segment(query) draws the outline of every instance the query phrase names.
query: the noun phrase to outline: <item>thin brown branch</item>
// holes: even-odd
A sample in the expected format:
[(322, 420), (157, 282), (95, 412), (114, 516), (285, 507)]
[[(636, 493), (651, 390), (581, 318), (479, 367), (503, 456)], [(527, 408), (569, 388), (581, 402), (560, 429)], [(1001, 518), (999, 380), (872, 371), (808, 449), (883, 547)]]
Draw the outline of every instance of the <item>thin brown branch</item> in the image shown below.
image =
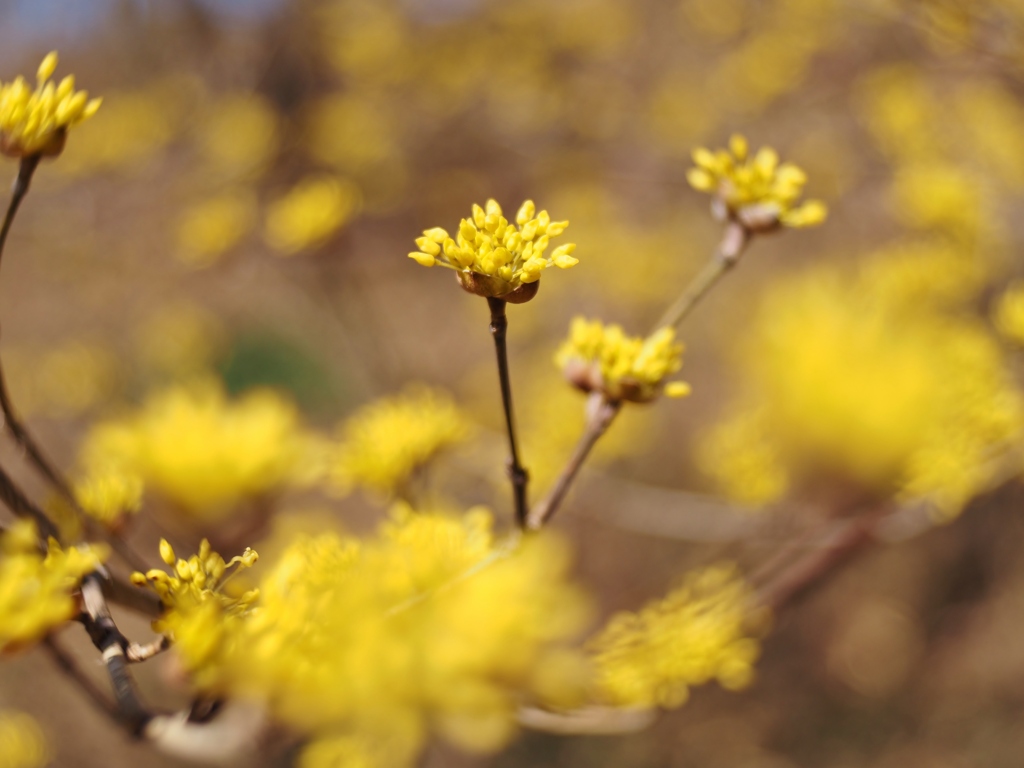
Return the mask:
[(490, 297), (487, 300), (491, 312), (490, 331), (494, 340), (503, 406), (510, 453), (507, 470), (512, 485), (516, 523), (520, 527), (525, 527), (527, 512), (527, 493), (528, 473), (520, 461), (516, 436), (506, 342), (508, 322), (506, 312), (507, 302), (502, 299)]
[(655, 330), (665, 327), (678, 327), (702, 299), (726, 273), (736, 265), (741, 257), (750, 238), (750, 232), (737, 222), (731, 220), (726, 226), (722, 238), (715, 251), (714, 255), (673, 304), (669, 307), (655, 326)]
[(49, 637), (43, 640), (43, 646), (52, 660), (59, 668), (67, 676), (82, 690), (101, 711), (117, 724), (121, 723), (117, 706), (76, 663), (72, 656), (63, 649), (53, 637)]
[(18, 517), (32, 519), (35, 523), (41, 536), (45, 540), (51, 537), (59, 540), (59, 531), (46, 514), (26, 496), (4, 470), (0, 467), (0, 500)]
[(609, 427), (621, 408), (621, 401), (608, 401), (600, 392), (591, 393), (588, 403), (588, 417), (585, 429), (567, 464), (558, 477), (548, 495), (530, 511), (527, 526), (533, 530), (537, 530), (547, 523), (559, 508), (585, 460), (596, 443)]

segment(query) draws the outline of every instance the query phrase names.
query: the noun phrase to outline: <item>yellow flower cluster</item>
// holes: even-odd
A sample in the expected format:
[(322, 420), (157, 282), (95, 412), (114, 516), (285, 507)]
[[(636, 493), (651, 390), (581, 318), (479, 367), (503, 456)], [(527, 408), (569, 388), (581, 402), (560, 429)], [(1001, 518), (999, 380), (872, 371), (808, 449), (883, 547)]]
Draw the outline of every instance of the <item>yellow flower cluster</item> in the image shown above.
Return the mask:
[(769, 231), (779, 226), (798, 227), (814, 226), (823, 222), (828, 211), (821, 201), (813, 200), (797, 205), (807, 178), (803, 170), (789, 162), (780, 164), (777, 152), (769, 147), (762, 147), (751, 157), (746, 139), (738, 134), (731, 136), (729, 150), (722, 149), (715, 152), (702, 148), (695, 150), (692, 157), (696, 166), (687, 173), (688, 182), (696, 189), (714, 195), (714, 212), (721, 219), (734, 219), (750, 231), (758, 232)]
[(27, 714), (19, 711), (7, 710), (0, 712), (0, 768), (42, 768), (49, 763), (49, 753), (43, 732), (36, 720)]
[(749, 685), (754, 675), (754, 664), (759, 654), (759, 643), (750, 633), (754, 625), (763, 622), (751, 609), (752, 591), (733, 566), (720, 564), (690, 574), (681, 587), (638, 612), (615, 615), (591, 643), (599, 691), (615, 705), (674, 708), (686, 703), (690, 687), (716, 680), (726, 689), (737, 690)]
[(1024, 345), (1024, 282), (1018, 282), (1008, 288), (999, 298), (994, 309), (993, 318), (996, 327), (1003, 336), (1019, 345)]
[(0, 152), (11, 157), (23, 157), (35, 155), (55, 156), (63, 150), (67, 129), (93, 116), (100, 106), (101, 99), (89, 100), (87, 92), (75, 90), (75, 78), (69, 74), (56, 85), (50, 80), (58, 63), (57, 52), (51, 52), (44, 58), (37, 71), (37, 88), (32, 92), (22, 76), (7, 84), (0, 83)]
[(103, 546), (86, 546), (63, 549), (51, 538), (45, 556), (37, 548), (37, 533), (34, 523), (19, 520), (0, 537), (0, 654), (13, 652), (44, 637), (48, 632), (76, 615), (78, 607), (74, 594), (82, 577), (99, 567), (107, 553)]
[(391, 398), (378, 399), (352, 415), (339, 429), (341, 441), (334, 456), (331, 469), (331, 480), (345, 494), (357, 485), (385, 495), (400, 494), (411, 478), (440, 452), (464, 440), (470, 434), (470, 424), (451, 398), (442, 392), (418, 386)]
[(410, 258), (427, 267), (439, 265), (456, 270), (461, 284), (468, 291), (482, 296), (502, 298), (514, 302), (526, 301), (534, 295), (536, 288), (519, 290), (522, 286), (537, 283), (544, 269), (552, 265), (565, 269), (579, 263), (572, 255), (576, 244), (568, 243), (557, 247), (549, 254), (545, 254), (550, 239), (561, 234), (568, 225), (568, 221), (554, 222), (545, 209), (537, 213), (532, 199), (525, 201), (516, 214), (515, 223), (508, 222), (496, 200), (489, 199), (483, 209), (474, 203), (471, 218), (462, 219), (454, 239), (440, 226), (427, 230), (415, 241), (419, 250), (409, 254)]
[(174, 550), (164, 538), (159, 543), (160, 558), (172, 569), (170, 574), (160, 569), (152, 569), (144, 573), (132, 573), (132, 582), (138, 586), (149, 586), (159, 595), (165, 611), (153, 624), (154, 630), (160, 632), (182, 648), (191, 668), (200, 669), (209, 663), (219, 648), (225, 632), (226, 622), (248, 613), (259, 597), (259, 590), (250, 590), (237, 595), (229, 595), (222, 590), (227, 580), (238, 572), (236, 568), (249, 568), (258, 560), (258, 554), (250, 548), (226, 562), (220, 554), (212, 550), (207, 538), (201, 541), (198, 553), (187, 559), (176, 559)]
[(671, 397), (681, 397), (690, 393), (689, 385), (683, 382), (664, 383), (667, 377), (681, 368), (683, 345), (676, 342), (674, 328), (661, 328), (646, 338), (628, 336), (619, 325), (605, 325), (599, 320), (588, 321), (580, 316), (572, 321), (569, 338), (556, 353), (555, 361), (569, 381), (586, 392), (601, 391), (609, 401), (649, 402), (662, 392)]
[[(223, 622), (215, 653), (209, 650), (210, 633), (177, 634), (177, 648), (208, 690), (263, 700), (284, 721), (327, 742), (319, 742), (306, 762), (313, 766), (317, 754), (381, 755), (379, 765), (404, 766), (419, 751), (432, 730), (468, 750), (489, 751), (504, 745), (515, 730), (515, 711), (523, 694), (541, 691), (547, 699), (573, 705), (586, 682), (564, 671), (582, 668), (567, 661), (561, 644), (581, 628), (586, 612), (581, 596), (565, 582), (567, 559), (557, 540), (541, 536), (514, 547), (494, 541), (491, 513), (476, 509), (460, 518), (399, 508), (372, 539), (360, 540), (331, 533), (298, 537), (259, 582), (260, 600), (247, 616)], [(537, 676), (554, 662), (562, 673), (558, 683)]]
[(141, 478), (137, 475), (114, 466), (96, 467), (76, 484), (74, 490), (76, 499), (82, 511), (111, 529), (116, 529), (128, 515), (137, 513), (141, 509), (144, 484)]
[(241, 502), (308, 481), (316, 466), (317, 441), (301, 427), (294, 404), (275, 392), (257, 389), (229, 402), (221, 386), (210, 379), (179, 385), (151, 395), (135, 413), (96, 424), (88, 434), (81, 451), (85, 467), (113, 468), (140, 477), (147, 486), (163, 495), (186, 513), (210, 521), (232, 514)]
[[(961, 310), (949, 311), (945, 285), (917, 277), (911, 265), (933, 271), (936, 265), (913, 255), (912, 262), (887, 251), (882, 259), (866, 259), (857, 277), (835, 268), (818, 268), (769, 292), (742, 357), (744, 390), (732, 412), (710, 435), (702, 463), (731, 490), (742, 484), (761, 484), (767, 502), (770, 490), (820, 488), (822, 477), (842, 480), (831, 487), (854, 487), (863, 492), (932, 501), (936, 518), (949, 519), (999, 475), (993, 460), (1019, 442), (1024, 426), (1024, 402), (993, 336)], [(729, 431), (743, 431), (746, 441), (725, 439)], [(930, 300), (924, 293), (930, 285), (943, 294)], [(765, 473), (761, 481), (749, 477), (752, 470)], [(909, 281), (903, 290), (895, 284)]]

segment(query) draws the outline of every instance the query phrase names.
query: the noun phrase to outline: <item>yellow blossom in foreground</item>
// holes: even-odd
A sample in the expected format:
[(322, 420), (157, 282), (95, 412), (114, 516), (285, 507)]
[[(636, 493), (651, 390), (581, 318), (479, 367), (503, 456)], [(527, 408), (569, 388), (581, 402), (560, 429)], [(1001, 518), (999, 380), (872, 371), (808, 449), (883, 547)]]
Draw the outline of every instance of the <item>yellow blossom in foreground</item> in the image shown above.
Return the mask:
[(1024, 282), (1019, 282), (1010, 286), (998, 299), (993, 314), (993, 320), (1000, 333), (1008, 339), (1020, 345), (1024, 345)]
[[(744, 484), (761, 484), (763, 501), (771, 500), (769, 491), (820, 489), (824, 480), (841, 480), (827, 484), (876, 496), (929, 500), (937, 519), (953, 518), (972, 497), (987, 488), (1000, 474), (998, 458), (1019, 443), (1024, 427), (1024, 401), (995, 338), (959, 306), (964, 297), (951, 297), (943, 284), (915, 278), (914, 267), (928, 271), (936, 265), (908, 251), (904, 260), (887, 251), (882, 259), (866, 259), (855, 276), (833, 267), (820, 267), (770, 290), (741, 357), (743, 389), (729, 415), (709, 435), (702, 464), (728, 488), (737, 489)], [(740, 430), (745, 440), (727, 440), (728, 432)], [(925, 294), (929, 285), (942, 294), (930, 300)], [(765, 473), (759, 482), (750, 478), (752, 470)], [(747, 421), (757, 428), (741, 427)]]
[(599, 692), (615, 705), (672, 708), (685, 704), (691, 687), (715, 680), (730, 690), (741, 689), (750, 683), (754, 674), (754, 664), (759, 654), (759, 643), (751, 634), (751, 626), (764, 620), (751, 614), (752, 591), (733, 566), (716, 565), (691, 574), (680, 587), (664, 598), (648, 605), (638, 613), (624, 613), (614, 616), (607, 625), (590, 643), (596, 669)]
[(62, 152), (68, 129), (94, 115), (100, 106), (101, 99), (89, 100), (87, 92), (75, 90), (75, 77), (69, 74), (57, 84), (50, 81), (58, 62), (57, 52), (50, 52), (38, 67), (36, 89), (32, 92), (22, 76), (7, 84), (0, 82), (0, 152), (13, 157), (24, 157), (34, 155), (54, 156)]
[(86, 546), (63, 549), (51, 538), (45, 555), (38, 551), (36, 525), (26, 521), (18, 521), (0, 537), (0, 654), (13, 652), (44, 637), (49, 631), (74, 617), (79, 609), (74, 594), (82, 577), (99, 567), (107, 552), (103, 546)]
[(451, 398), (443, 392), (422, 387), (408, 389), (399, 395), (374, 401), (358, 411), (339, 427), (340, 444), (333, 459), (331, 476), (337, 487), (346, 493), (358, 485), (386, 495), (400, 493), (415, 474), (441, 452), (466, 439), (470, 432), (470, 424)]
[(260, 598), (248, 614), (231, 616), (213, 600), (176, 627), (176, 648), (202, 688), (211, 693), (263, 700), (277, 717), (308, 734), (328, 738), (304, 758), (309, 762), (335, 753), (394, 768), (407, 764), (434, 732), (470, 751), (496, 751), (515, 733), (515, 712), (522, 698), (536, 692), (549, 703), (571, 706), (580, 702), (587, 681), (580, 674), (562, 675), (557, 684), (536, 677), (557, 656), (560, 669), (581, 669), (565, 662), (565, 644), (581, 627), (587, 613), (581, 595), (566, 583), (567, 557), (559, 541), (547, 535), (501, 543), (494, 539), (491, 513), (478, 509), (457, 517), (399, 507), (375, 535), (362, 540), (333, 533), (298, 537), (259, 582)]
[(731, 139), (729, 148), (713, 152), (704, 148), (696, 149), (692, 155), (696, 166), (687, 173), (688, 181), (695, 189), (713, 194), (715, 202), (715, 211), (719, 218), (735, 219), (751, 231), (769, 231), (779, 226), (798, 227), (814, 226), (823, 222), (828, 212), (823, 202), (813, 200), (797, 204), (807, 179), (803, 170), (789, 162), (780, 164), (777, 152), (769, 147), (761, 147), (754, 156), (749, 155), (746, 138), (735, 134)]
[(317, 440), (303, 429), (293, 403), (271, 390), (254, 390), (230, 401), (220, 385), (211, 380), (199, 380), (151, 394), (136, 412), (93, 425), (81, 450), (85, 467), (114, 467), (142, 478), (145, 484), (177, 505), (184, 513), (210, 521), (229, 516), (242, 502), (309, 481), (317, 467)]
[(419, 250), (408, 255), (418, 263), (427, 267), (438, 265), (456, 270), (460, 282), (465, 289), (480, 296), (499, 297), (516, 303), (528, 300), (535, 294), (536, 287), (522, 290), (522, 286), (537, 283), (544, 269), (552, 265), (565, 269), (579, 263), (572, 255), (576, 244), (569, 243), (556, 247), (550, 254), (546, 254), (550, 239), (561, 234), (568, 225), (568, 221), (554, 222), (546, 210), (537, 213), (533, 201), (526, 200), (519, 209), (513, 222), (506, 220), (500, 205), (491, 198), (483, 208), (474, 203), (471, 218), (462, 219), (454, 239), (440, 226), (427, 230), (415, 241)]
[(258, 554), (250, 548), (226, 562), (220, 554), (212, 550), (207, 539), (202, 539), (198, 552), (187, 559), (176, 559), (173, 548), (165, 539), (161, 539), (159, 547), (160, 558), (172, 569), (170, 574), (160, 569), (152, 569), (144, 573), (136, 572), (132, 574), (132, 582), (139, 586), (149, 586), (159, 595), (165, 611), (153, 624), (153, 629), (165, 635), (173, 642), (186, 646), (190, 665), (195, 669), (207, 664), (224, 636), (226, 621), (246, 614), (259, 597), (259, 590), (250, 590), (237, 595), (229, 595), (222, 590), (225, 582), (236, 573), (232, 568), (249, 568), (258, 560)]
[(291, 255), (323, 244), (355, 214), (359, 205), (359, 191), (350, 183), (330, 177), (311, 177), (302, 181), (286, 194), (271, 204), (266, 214), (265, 235), (267, 243), (276, 250), (286, 255)]
[(27, 714), (19, 711), (7, 710), (0, 712), (0, 768), (42, 768), (49, 763), (49, 753), (43, 732), (36, 720)]
[(75, 484), (74, 493), (79, 506), (86, 514), (102, 523), (109, 528), (116, 529), (127, 516), (137, 513), (141, 509), (144, 484), (139, 476), (130, 472), (126, 472), (115, 466), (101, 468), (96, 467), (81, 480)]
[(612, 401), (648, 402), (663, 392), (671, 397), (680, 397), (689, 394), (689, 386), (682, 382), (664, 383), (667, 377), (681, 368), (683, 345), (676, 342), (674, 328), (661, 328), (646, 338), (628, 336), (619, 325), (605, 325), (599, 320), (588, 321), (580, 316), (572, 321), (569, 338), (556, 353), (555, 361), (569, 381), (586, 392), (599, 391)]

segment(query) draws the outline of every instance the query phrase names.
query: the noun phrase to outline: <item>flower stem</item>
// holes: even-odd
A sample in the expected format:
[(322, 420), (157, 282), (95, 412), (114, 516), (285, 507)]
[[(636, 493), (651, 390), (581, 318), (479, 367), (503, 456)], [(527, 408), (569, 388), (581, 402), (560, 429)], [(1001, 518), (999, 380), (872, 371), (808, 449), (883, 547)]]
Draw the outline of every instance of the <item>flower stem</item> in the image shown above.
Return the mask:
[(528, 473), (520, 463), (515, 430), (506, 341), (508, 324), (506, 310), (507, 302), (499, 298), (488, 297), (487, 301), (491, 312), (490, 331), (494, 340), (506, 426), (509, 441), (510, 457), (508, 463), (508, 474), (512, 484), (514, 499), (515, 519), (520, 528), (526, 525)]
[(621, 401), (608, 401), (602, 393), (591, 393), (588, 405), (588, 418), (584, 432), (576, 446), (572, 455), (547, 496), (531, 510), (526, 526), (532, 530), (540, 529), (557, 511), (586, 458), (598, 440), (610, 426), (621, 407)]
[[(588, 420), (583, 434), (567, 464), (560, 474), (548, 496), (529, 513), (528, 526), (531, 530), (539, 529), (554, 515), (594, 445), (611, 425), (621, 408), (621, 402), (609, 401), (601, 395), (597, 395), (598, 400), (592, 400), (588, 407)], [(710, 291), (722, 276), (738, 262), (750, 237), (750, 232), (737, 222), (730, 221), (711, 259), (691, 282), (655, 326), (654, 330), (666, 327), (678, 327), (694, 308), (702, 297)]]
[(737, 264), (749, 240), (750, 234), (747, 229), (737, 222), (731, 220), (726, 226), (723, 236), (712, 258), (663, 315), (655, 326), (655, 330), (665, 327), (678, 327), (681, 323), (724, 274)]
[(0, 231), (0, 258), (2, 256), (6, 241), (14, 219), (22, 201), (27, 194), (34, 173), (41, 159), (41, 155), (32, 155), (22, 158), (19, 171), (12, 188), (12, 195)]
[[(45, 478), (74, 508), (78, 507), (68, 484), (45, 455), (17, 417), (5, 381), (1, 363), (0, 365), (0, 411), (3, 417), (3, 425), (8, 428), (15, 441), (25, 453), (29, 460)], [(19, 171), (14, 183), (11, 197), (0, 232), (0, 259), (2, 259), (4, 247), (15, 216), (28, 191), (34, 173), (40, 161), (40, 155), (31, 155), (23, 158), (19, 167)]]
[[(0, 358), (0, 412), (2, 416), (2, 426), (7, 428), (16, 442), (36, 469), (90, 528), (94, 527), (91, 520), (84, 514), (71, 489), (70, 485), (45, 454), (17, 416), (6, 383)], [(41, 159), (41, 155), (32, 155), (22, 158), (17, 176), (13, 185), (11, 198), (0, 231), (0, 260), (15, 216), (28, 192), (35, 171)], [(145, 570), (148, 564), (118, 537), (101, 530), (100, 534), (127, 563), (137, 570)], [(52, 535), (59, 538), (55, 527), (37, 507), (30, 505), (38, 514), (28, 512), (34, 517), (44, 538)]]

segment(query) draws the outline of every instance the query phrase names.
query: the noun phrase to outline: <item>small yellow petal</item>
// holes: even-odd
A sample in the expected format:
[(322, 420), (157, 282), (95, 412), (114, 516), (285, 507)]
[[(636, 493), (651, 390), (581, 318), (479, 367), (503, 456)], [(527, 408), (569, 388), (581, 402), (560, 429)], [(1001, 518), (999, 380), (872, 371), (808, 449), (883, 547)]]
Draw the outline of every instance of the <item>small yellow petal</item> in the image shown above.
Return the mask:
[(431, 267), (435, 265), (436, 261), (435, 257), (429, 254), (417, 251), (418, 252), (412, 252), (407, 255), (421, 265), (427, 267)]
[(680, 398), (688, 396), (692, 390), (691, 386), (685, 382), (671, 382), (665, 385), (664, 393), (667, 397), (674, 398)]

